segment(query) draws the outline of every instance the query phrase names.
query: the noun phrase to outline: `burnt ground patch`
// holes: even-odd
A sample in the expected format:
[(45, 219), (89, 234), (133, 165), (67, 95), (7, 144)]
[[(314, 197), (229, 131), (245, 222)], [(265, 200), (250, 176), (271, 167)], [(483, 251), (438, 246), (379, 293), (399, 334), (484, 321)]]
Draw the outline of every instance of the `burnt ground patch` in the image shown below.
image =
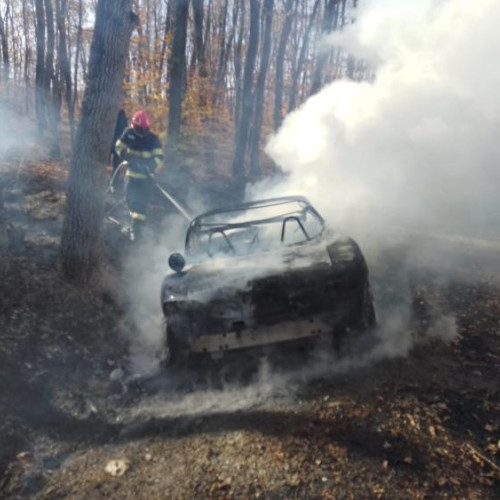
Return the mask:
[[(3, 497), (78, 498), (132, 497), (133, 492), (159, 499), (163, 490), (179, 497), (242, 498), (257, 494), (262, 498), (337, 498), (339, 494), (347, 498), (496, 498), (498, 492), (499, 440), (499, 366), (496, 360), (500, 347), (498, 320), (500, 290), (448, 282), (442, 289), (432, 288), (458, 320), (457, 338), (448, 345), (436, 340), (416, 345), (407, 357), (383, 360), (357, 369), (304, 381), (292, 398), (257, 400), (250, 408), (224, 411), (220, 405), (210, 412), (196, 411), (143, 415), (124, 422), (120, 417), (141, 408), (148, 396), (140, 391), (129, 397), (117, 397), (109, 384), (109, 373), (126, 351), (117, 350), (112, 324), (119, 318), (119, 310), (110, 315), (109, 306), (77, 293), (69, 299), (71, 292), (47, 269), (21, 265), (18, 271), (31, 283), (19, 297), (13, 291), (3, 307), (12, 314), (3, 335), (19, 337), (1, 341), (1, 402), (5, 410), (1, 436), (2, 493)], [(132, 457), (133, 471), (121, 478), (111, 478), (102, 471), (107, 460), (121, 455)], [(38, 278), (48, 287), (56, 288), (49, 302), (55, 305), (45, 328), (32, 328), (46, 320), (47, 302), (25, 292), (29, 288), (35, 291)], [(172, 398), (171, 387), (155, 389), (155, 397)], [(23, 324), (14, 312), (29, 303)], [(185, 467), (178, 471), (169, 460), (172, 453)], [(71, 336), (88, 335), (68, 341), (64, 325), (71, 325)], [(81, 317), (62, 319), (63, 312), (72, 316), (77, 310)], [(21, 277), (11, 270), (13, 287)], [(198, 392), (210, 389), (210, 397), (215, 397), (213, 384)], [(183, 394), (175, 393), (175, 399), (182, 402)], [(215, 393), (224, 394), (224, 389), (215, 387)], [(483, 316), (479, 304), (486, 304)], [(152, 462), (142, 458), (152, 454)]]

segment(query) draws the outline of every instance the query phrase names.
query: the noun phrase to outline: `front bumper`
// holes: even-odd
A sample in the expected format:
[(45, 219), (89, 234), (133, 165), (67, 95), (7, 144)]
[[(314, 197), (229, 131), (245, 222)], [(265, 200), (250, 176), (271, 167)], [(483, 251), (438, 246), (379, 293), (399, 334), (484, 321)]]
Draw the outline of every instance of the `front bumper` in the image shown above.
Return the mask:
[(209, 333), (188, 341), (191, 352), (198, 353), (209, 353), (222, 352), (237, 349), (248, 348), (268, 345), (283, 342), (312, 338), (332, 332), (333, 326), (331, 319), (319, 318), (311, 318), (304, 320), (287, 321), (279, 324), (262, 326), (250, 329), (245, 329), (240, 332), (232, 331), (226, 333), (212, 334)]

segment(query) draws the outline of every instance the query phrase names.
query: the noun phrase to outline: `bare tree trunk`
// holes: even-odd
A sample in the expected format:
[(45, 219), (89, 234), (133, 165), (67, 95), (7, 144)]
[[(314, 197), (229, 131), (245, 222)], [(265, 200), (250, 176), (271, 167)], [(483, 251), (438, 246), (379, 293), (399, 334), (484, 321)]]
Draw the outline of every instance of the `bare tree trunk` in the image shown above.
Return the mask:
[(54, 16), (52, 0), (44, 0), (46, 17), (47, 37), (47, 46), (45, 64), (44, 89), (45, 89), (45, 104), (46, 114), (49, 124), (45, 135), (49, 142), (50, 154), (55, 157), (60, 157), (60, 151), (59, 135), (60, 125), (60, 107), (58, 104), (58, 84), (54, 70), (55, 39), (54, 24)]
[(24, 45), (25, 49), (24, 70), (25, 97), (25, 110), (27, 114), (30, 109), (30, 100), (31, 102), (30, 88), (29, 69), (31, 61), (31, 49), (29, 45), (28, 36), (28, 26), (27, 13), (26, 0), (23, 0), (22, 8), (23, 16), (23, 26), (25, 33)]
[(36, 38), (36, 65), (35, 88), (35, 102), (37, 121), (38, 131), (40, 136), (43, 137), (46, 128), (47, 120), (45, 112), (45, 99), (46, 99), (44, 86), (45, 70), (45, 15), (44, 11), (43, 0), (35, 0), (36, 28), (35, 26)]
[(309, 44), (310, 37), (319, 5), (320, 0), (316, 0), (314, 4), (310, 19), (305, 32), (300, 51), (299, 56), (291, 84), (291, 87), (289, 99), (289, 111), (296, 109), (297, 91), (300, 80), (300, 77), (303, 71), (305, 59)]
[(191, 71), (193, 71), (197, 63), (198, 67), (198, 74), (202, 77), (206, 77), (207, 73), (206, 71), (204, 47), (203, 35), (204, 11), (203, 0), (193, 0), (194, 24), (195, 31), (193, 55), (191, 65)]
[(164, 31), (162, 43), (161, 55), (159, 72), (161, 76), (163, 72), (164, 62), (166, 58), (167, 42), (168, 34), (172, 32), (173, 28), (172, 27), (172, 2), (168, 1), (166, 14), (165, 21)]
[[(83, 17), (83, 0), (79, 0), (78, 5), (78, 23), (76, 41), (76, 48), (74, 64), (73, 90), (73, 94), (69, 111), (69, 116), (74, 117), (76, 104), (78, 97), (78, 73), (80, 54), (81, 52), (83, 28), (82, 29)], [(72, 145), (74, 145), (75, 127), (74, 118), (73, 120), (73, 124), (70, 120)]]
[(282, 119), (282, 107), (284, 74), (285, 53), (288, 39), (292, 25), (292, 11), (294, 0), (287, 0), (285, 8), (285, 19), (280, 39), (276, 61), (275, 95), (273, 119), (274, 128), (277, 129), (281, 125)]
[(8, 81), (10, 70), (9, 65), (9, 56), (8, 39), (3, 19), (0, 13), (0, 37), (2, 52), (3, 67), (0, 73), (0, 80), (4, 81)]
[(170, 147), (175, 147), (178, 143), (180, 135), (182, 111), (183, 87), (183, 80), (185, 72), (187, 29), (188, 5), (188, 0), (175, 0), (175, 16), (169, 80), (170, 84), (169, 89), (169, 111), (168, 134), (168, 143)]
[(259, 157), (260, 153), (260, 142), (264, 104), (265, 86), (271, 50), (271, 40), (274, 0), (264, 0), (262, 16), (264, 20), (264, 28), (263, 45), (258, 79), (256, 88), (254, 114), (254, 120), (251, 132), (249, 147), (250, 147), (250, 172), (252, 177), (258, 177), (261, 173)]
[(67, 11), (67, 0), (57, 0), (56, 2), (57, 24), (59, 36), (59, 45), (58, 56), (61, 79), (64, 83), (65, 95), (65, 100), (68, 113), (68, 118), (71, 131), (74, 126), (74, 116), (72, 106), (72, 88), (70, 62), (69, 60), (67, 46), (67, 36), (65, 22)]
[(109, 156), (109, 147), (112, 137), (115, 119), (118, 111), (120, 95), (131, 33), (138, 20), (137, 16), (131, 12), (132, 0), (98, 0), (95, 21), (95, 25), (89, 61), (89, 76), (82, 105), (81, 119), (77, 131), (71, 159), (68, 186), (67, 209), (63, 227), (60, 252), (62, 273), (65, 279), (81, 285), (88, 283), (98, 266), (99, 260), (101, 226), (104, 207), (104, 195), (105, 171)]
[[(218, 49), (218, 58), (217, 71), (212, 73), (215, 74), (215, 78), (212, 82), (213, 87), (212, 98), (213, 105), (217, 105), (219, 101), (221, 90), (225, 80), (227, 68), (226, 36), (228, 8), (228, 0), (225, 0), (219, 14), (218, 33), (219, 46)], [(235, 8), (237, 9), (240, 3), (236, 2)]]
[[(322, 86), (323, 82), (323, 71), (329, 55), (327, 51), (323, 50), (318, 57), (316, 66), (312, 81), (310, 94), (312, 95), (318, 92)], [(336, 14), (338, 14), (338, 5), (340, 0), (326, 0), (323, 27), (323, 34), (327, 34), (331, 32), (333, 28), (333, 22), (336, 18)]]
[[(242, 101), (241, 95), (242, 91), (241, 73), (242, 69), (242, 51), (245, 27), (246, 9), (246, 0), (240, 0), (241, 12), (241, 19), (239, 32), (234, 54), (235, 76), (235, 93), (234, 116), (234, 123), (238, 124), (240, 120)], [(236, 4), (234, 8), (236, 10)]]
[(253, 101), (251, 92), (253, 81), (253, 76), (259, 40), (259, 16), (260, 6), (258, 0), (250, 0), (250, 34), (246, 56), (243, 79), (242, 98), (241, 115), (236, 125), (235, 146), (235, 150), (232, 168), (233, 174), (233, 179), (236, 185), (241, 188), (244, 184), (245, 164), (245, 156), (248, 140), (249, 125), (252, 119), (252, 107)]

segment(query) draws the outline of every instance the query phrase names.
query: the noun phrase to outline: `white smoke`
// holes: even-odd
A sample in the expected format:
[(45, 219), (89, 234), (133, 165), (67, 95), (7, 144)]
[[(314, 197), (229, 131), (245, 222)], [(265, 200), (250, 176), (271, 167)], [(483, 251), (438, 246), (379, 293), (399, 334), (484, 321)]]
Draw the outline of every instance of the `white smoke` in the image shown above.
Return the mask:
[[(354, 56), (367, 59), (377, 74), (373, 82), (337, 81), (326, 87), (286, 118), (281, 129), (268, 141), (267, 152), (286, 173), (286, 181), (271, 187), (266, 195), (302, 194), (310, 198), (331, 225), (355, 237), (368, 257), (378, 304), (381, 343), (371, 358), (406, 354), (417, 341), (407, 326), (411, 316), (410, 272), (419, 264), (456, 273), (467, 260), (463, 255), (470, 250), (479, 259), (486, 255), (484, 239), (497, 239), (500, 220), (498, 189), (500, 178), (500, 150), (497, 137), (500, 131), (500, 68), (495, 63), (500, 57), (496, 21), (500, 15), (500, 4), (492, 0), (397, 1), (393, 0), (366, 0), (360, 3), (356, 23), (329, 38), (331, 43), (344, 46)], [(394, 247), (406, 254), (400, 269), (395, 297), (388, 299), (387, 275), (377, 265)], [(437, 307), (426, 335), (450, 341), (456, 334), (455, 320)], [(253, 186), (248, 193), (262, 192), (262, 186)], [(495, 251), (500, 249), (499, 243), (491, 242)]]
[(500, 69), (496, 63), (500, 58), (496, 21), (500, 14), (500, 4), (492, 0), (407, 1), (381, 0), (361, 1), (356, 23), (334, 37), (335, 44), (341, 43), (355, 55), (367, 58), (377, 69), (374, 83), (341, 81), (329, 85), (286, 118), (281, 129), (268, 143), (267, 152), (289, 175), (286, 192), (308, 195), (332, 223), (362, 236), (374, 233), (374, 229), (399, 226), (430, 231), (445, 231), (475, 236), (495, 236), (499, 220), (497, 188), (500, 180), (500, 149), (497, 144), (500, 127)]
[(159, 364), (164, 356), (166, 347), (165, 326), (160, 300), (161, 285), (164, 277), (169, 272), (168, 259), (172, 252), (183, 252), (183, 245), (186, 228), (185, 220), (179, 216), (171, 216), (164, 221), (163, 228), (156, 237), (161, 236), (160, 241), (153, 242), (148, 239), (132, 247), (125, 264), (125, 287), (127, 310), (122, 326), (122, 330), (129, 342), (129, 368), (132, 374), (143, 376), (150, 375), (159, 369)]

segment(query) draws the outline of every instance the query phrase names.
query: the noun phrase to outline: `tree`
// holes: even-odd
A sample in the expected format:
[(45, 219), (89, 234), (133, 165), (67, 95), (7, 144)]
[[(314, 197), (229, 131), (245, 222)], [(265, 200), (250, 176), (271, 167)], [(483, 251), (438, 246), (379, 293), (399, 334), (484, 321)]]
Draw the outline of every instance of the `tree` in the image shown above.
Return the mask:
[[(339, 4), (340, 0), (325, 0), (325, 10), (323, 22), (323, 33), (327, 34), (336, 29), (339, 15)], [(323, 73), (329, 54), (325, 49), (318, 56), (310, 91), (311, 95), (317, 93), (320, 89), (323, 83)]]
[(258, 0), (250, 0), (250, 34), (246, 56), (243, 78), (241, 113), (236, 124), (235, 145), (235, 150), (232, 168), (234, 182), (241, 187), (244, 179), (244, 174), (245, 156), (248, 139), (249, 125), (252, 119), (252, 108), (253, 102), (251, 89), (253, 82), (253, 76), (258, 47), (259, 37), (259, 16), (260, 8)]
[[(290, 111), (296, 108), (297, 94), (300, 78), (302, 74), (309, 43), (310, 36), (314, 25), (316, 13), (317, 13), (320, 2), (320, 0), (315, 0), (314, 6), (311, 15), (310, 19), (304, 34), (298, 60), (295, 67), (290, 88), (289, 103), (289, 111)], [(275, 119), (275, 129), (277, 124)]]
[(205, 50), (203, 38), (203, 25), (204, 19), (203, 0), (193, 0), (194, 23), (195, 27), (194, 47), (191, 65), (193, 71), (196, 64), (198, 64), (198, 72), (201, 78), (207, 76), (205, 57)]
[(81, 117), (76, 134), (71, 157), (67, 196), (67, 206), (62, 235), (60, 251), (62, 273), (66, 279), (81, 285), (88, 283), (99, 264), (100, 234), (104, 208), (104, 196), (105, 170), (109, 156), (109, 150), (119, 105), (119, 100), (131, 34), (138, 20), (137, 16), (131, 12), (132, 0), (98, 0), (95, 17), (95, 24), (89, 61), (88, 80), (82, 104)]
[(276, 130), (281, 125), (282, 119), (282, 113), (283, 77), (285, 58), (285, 54), (287, 42), (292, 25), (292, 11), (294, 0), (287, 0), (285, 7), (285, 19), (281, 33), (277, 56), (276, 68), (275, 91), (275, 100), (273, 117), (274, 127)]
[(259, 158), (260, 152), (259, 147), (260, 143), (264, 104), (265, 90), (265, 86), (271, 50), (271, 38), (272, 24), (274, 4), (274, 0), (264, 0), (262, 15), (264, 22), (264, 29), (262, 53), (259, 72), (255, 94), (254, 119), (250, 139), (250, 172), (253, 177), (260, 176), (260, 167)]
[[(67, 0), (56, 0), (56, 7), (57, 27), (59, 36), (58, 53), (58, 64), (60, 72), (60, 76), (59, 80), (64, 83), (65, 93), (65, 100), (68, 112), (68, 117), (71, 131), (73, 129), (74, 123), (74, 111), (72, 108), (72, 88), (70, 62), (68, 55), (67, 44), (67, 32), (65, 24), (65, 20), (67, 13)], [(59, 110), (62, 97), (62, 86), (59, 84), (58, 91), (59, 93), (58, 98)], [(60, 110), (57, 115), (60, 116)]]
[(188, 7), (188, 0), (175, 0), (174, 29), (170, 67), (169, 90), (169, 110), (168, 133), (168, 140), (169, 146), (176, 147), (180, 136), (183, 90), (183, 82), (185, 73)]
[(2, 52), (3, 64), (3, 71), (0, 72), (0, 76), (2, 76), (4, 80), (8, 80), (9, 76), (9, 51), (7, 34), (2, 16), (0, 15), (0, 39)]
[(46, 120), (45, 107), (46, 99), (44, 83), (45, 77), (45, 16), (43, 0), (35, 0), (36, 28), (35, 26), (36, 40), (36, 66), (35, 89), (35, 104), (38, 129), (40, 136), (43, 136), (46, 128)]
[(82, 47), (83, 19), (83, 0), (78, 0), (78, 18), (76, 40), (76, 52), (74, 62), (73, 95), (68, 111), (70, 122), (70, 128), (72, 143), (73, 145), (75, 132), (74, 127), (74, 120), (76, 104), (78, 97), (78, 81), (79, 77), (78, 72), (80, 55)]
[[(44, 134), (48, 139), (50, 147), (51, 154), (56, 157), (60, 156), (59, 129), (60, 116), (58, 112), (57, 99), (57, 89), (58, 85), (54, 71), (55, 38), (54, 25), (54, 17), (52, 0), (44, 0), (46, 18), (47, 38), (46, 55), (44, 67), (44, 76), (43, 80), (44, 96), (44, 104), (48, 127)], [(51, 87), (54, 92), (51, 94)]]

